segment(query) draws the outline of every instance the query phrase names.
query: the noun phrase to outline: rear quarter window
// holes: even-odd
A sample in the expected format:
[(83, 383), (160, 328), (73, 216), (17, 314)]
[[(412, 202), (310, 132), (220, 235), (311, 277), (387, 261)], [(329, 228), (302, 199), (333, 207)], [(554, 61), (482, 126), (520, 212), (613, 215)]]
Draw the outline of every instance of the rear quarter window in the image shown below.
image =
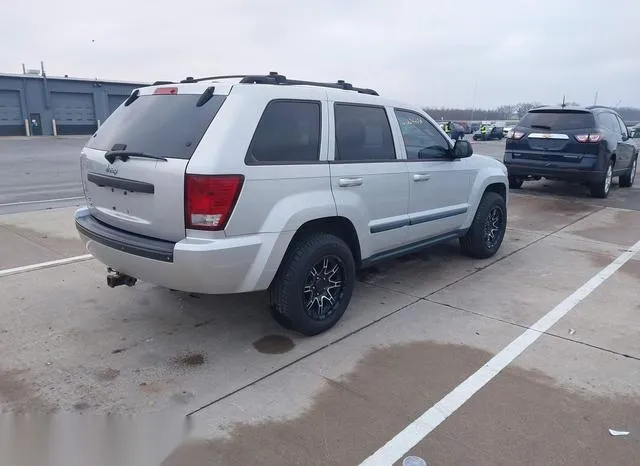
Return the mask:
[(109, 151), (117, 144), (125, 146), (123, 150), (181, 159), (190, 159), (207, 129), (224, 102), (225, 96), (215, 95), (202, 106), (196, 106), (201, 96), (198, 94), (179, 94), (175, 95), (143, 95), (134, 100), (128, 106), (121, 105), (111, 114), (100, 128), (89, 140), (88, 147), (95, 149)]
[(317, 101), (277, 100), (269, 102), (265, 109), (258, 124), (244, 162), (248, 164), (293, 164), (314, 162), (319, 161), (321, 125), (321, 104)]
[(593, 115), (587, 112), (572, 112), (568, 111), (558, 112), (551, 112), (545, 111), (543, 112), (530, 112), (524, 116), (517, 126), (552, 130), (553, 131), (570, 130), (592, 128), (596, 125)]

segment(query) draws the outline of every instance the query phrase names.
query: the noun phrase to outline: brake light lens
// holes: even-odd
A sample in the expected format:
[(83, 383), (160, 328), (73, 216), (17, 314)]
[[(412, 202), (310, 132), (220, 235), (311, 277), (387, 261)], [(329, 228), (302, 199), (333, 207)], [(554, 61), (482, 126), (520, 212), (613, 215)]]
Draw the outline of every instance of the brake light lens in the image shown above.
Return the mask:
[(523, 138), (525, 134), (524, 132), (519, 131), (509, 130), (506, 136), (507, 139), (511, 139), (518, 140)]
[(177, 95), (178, 93), (178, 88), (176, 87), (161, 87), (155, 89), (153, 94), (156, 95)]
[(244, 177), (240, 175), (194, 175), (186, 174), (185, 179), (185, 225), (187, 229), (193, 229), (215, 231), (224, 230), (234, 208), (242, 188)]
[(583, 143), (593, 143), (600, 142), (604, 136), (600, 133), (588, 133), (590, 134), (586, 134), (576, 135), (575, 138), (578, 142)]

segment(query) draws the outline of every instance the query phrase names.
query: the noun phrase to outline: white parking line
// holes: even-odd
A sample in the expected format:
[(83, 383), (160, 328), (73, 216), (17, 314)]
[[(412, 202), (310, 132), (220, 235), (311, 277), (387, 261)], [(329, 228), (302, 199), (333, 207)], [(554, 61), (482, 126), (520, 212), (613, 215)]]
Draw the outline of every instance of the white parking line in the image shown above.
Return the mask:
[(388, 466), (396, 462), (444, 421), (498, 374), (508, 365), (579, 303), (588, 296), (636, 254), (640, 251), (640, 240), (638, 242), (594, 276), (544, 316), (492, 358), (483, 366), (395, 436), (383, 446), (362, 462), (361, 466), (383, 465)]
[(22, 205), (34, 204), (54, 202), (68, 201), (75, 200), (79, 200), (84, 199), (84, 196), (77, 197), (73, 197), (61, 198), (41, 200), (28, 201), (24, 201), (11, 203), (0, 204), (0, 207), (4, 207)]
[(93, 258), (93, 256), (89, 254), (84, 255), (76, 256), (62, 259), (45, 262), (24, 266), (13, 268), (8, 269), (0, 270), (0, 278), (6, 276), (22, 273), (63, 265), (84, 261), (89, 260)]

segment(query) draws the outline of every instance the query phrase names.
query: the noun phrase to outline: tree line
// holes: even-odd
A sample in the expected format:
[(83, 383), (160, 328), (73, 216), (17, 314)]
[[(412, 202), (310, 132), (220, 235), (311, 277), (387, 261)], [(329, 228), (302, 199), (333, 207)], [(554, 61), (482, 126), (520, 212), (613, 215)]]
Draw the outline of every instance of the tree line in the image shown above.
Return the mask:
[[(425, 107), (424, 110), (433, 118), (437, 120), (466, 121), (497, 120), (516, 120), (522, 118), (529, 110), (544, 105), (538, 102), (525, 102), (512, 105), (502, 105), (494, 109), (453, 108), (442, 107), (438, 108), (434, 107)], [(640, 108), (627, 107), (614, 108), (626, 122), (636, 122), (640, 121)], [(566, 102), (566, 106), (580, 106), (575, 102)], [(560, 102), (555, 105), (561, 105)]]

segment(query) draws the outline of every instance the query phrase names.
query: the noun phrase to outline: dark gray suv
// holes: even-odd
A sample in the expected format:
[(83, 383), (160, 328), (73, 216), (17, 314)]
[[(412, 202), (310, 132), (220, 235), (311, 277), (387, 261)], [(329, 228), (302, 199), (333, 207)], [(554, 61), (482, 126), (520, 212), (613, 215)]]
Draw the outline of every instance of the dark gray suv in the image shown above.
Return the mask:
[(507, 135), (504, 162), (508, 170), (510, 188), (520, 188), (525, 180), (545, 178), (581, 182), (589, 185), (593, 197), (604, 198), (608, 196), (613, 176), (619, 176), (620, 187), (630, 187), (634, 182), (637, 166), (638, 150), (632, 143), (626, 126), (620, 116), (614, 110), (605, 107), (593, 106), (584, 108), (580, 107), (542, 107), (531, 110), (522, 119)]

